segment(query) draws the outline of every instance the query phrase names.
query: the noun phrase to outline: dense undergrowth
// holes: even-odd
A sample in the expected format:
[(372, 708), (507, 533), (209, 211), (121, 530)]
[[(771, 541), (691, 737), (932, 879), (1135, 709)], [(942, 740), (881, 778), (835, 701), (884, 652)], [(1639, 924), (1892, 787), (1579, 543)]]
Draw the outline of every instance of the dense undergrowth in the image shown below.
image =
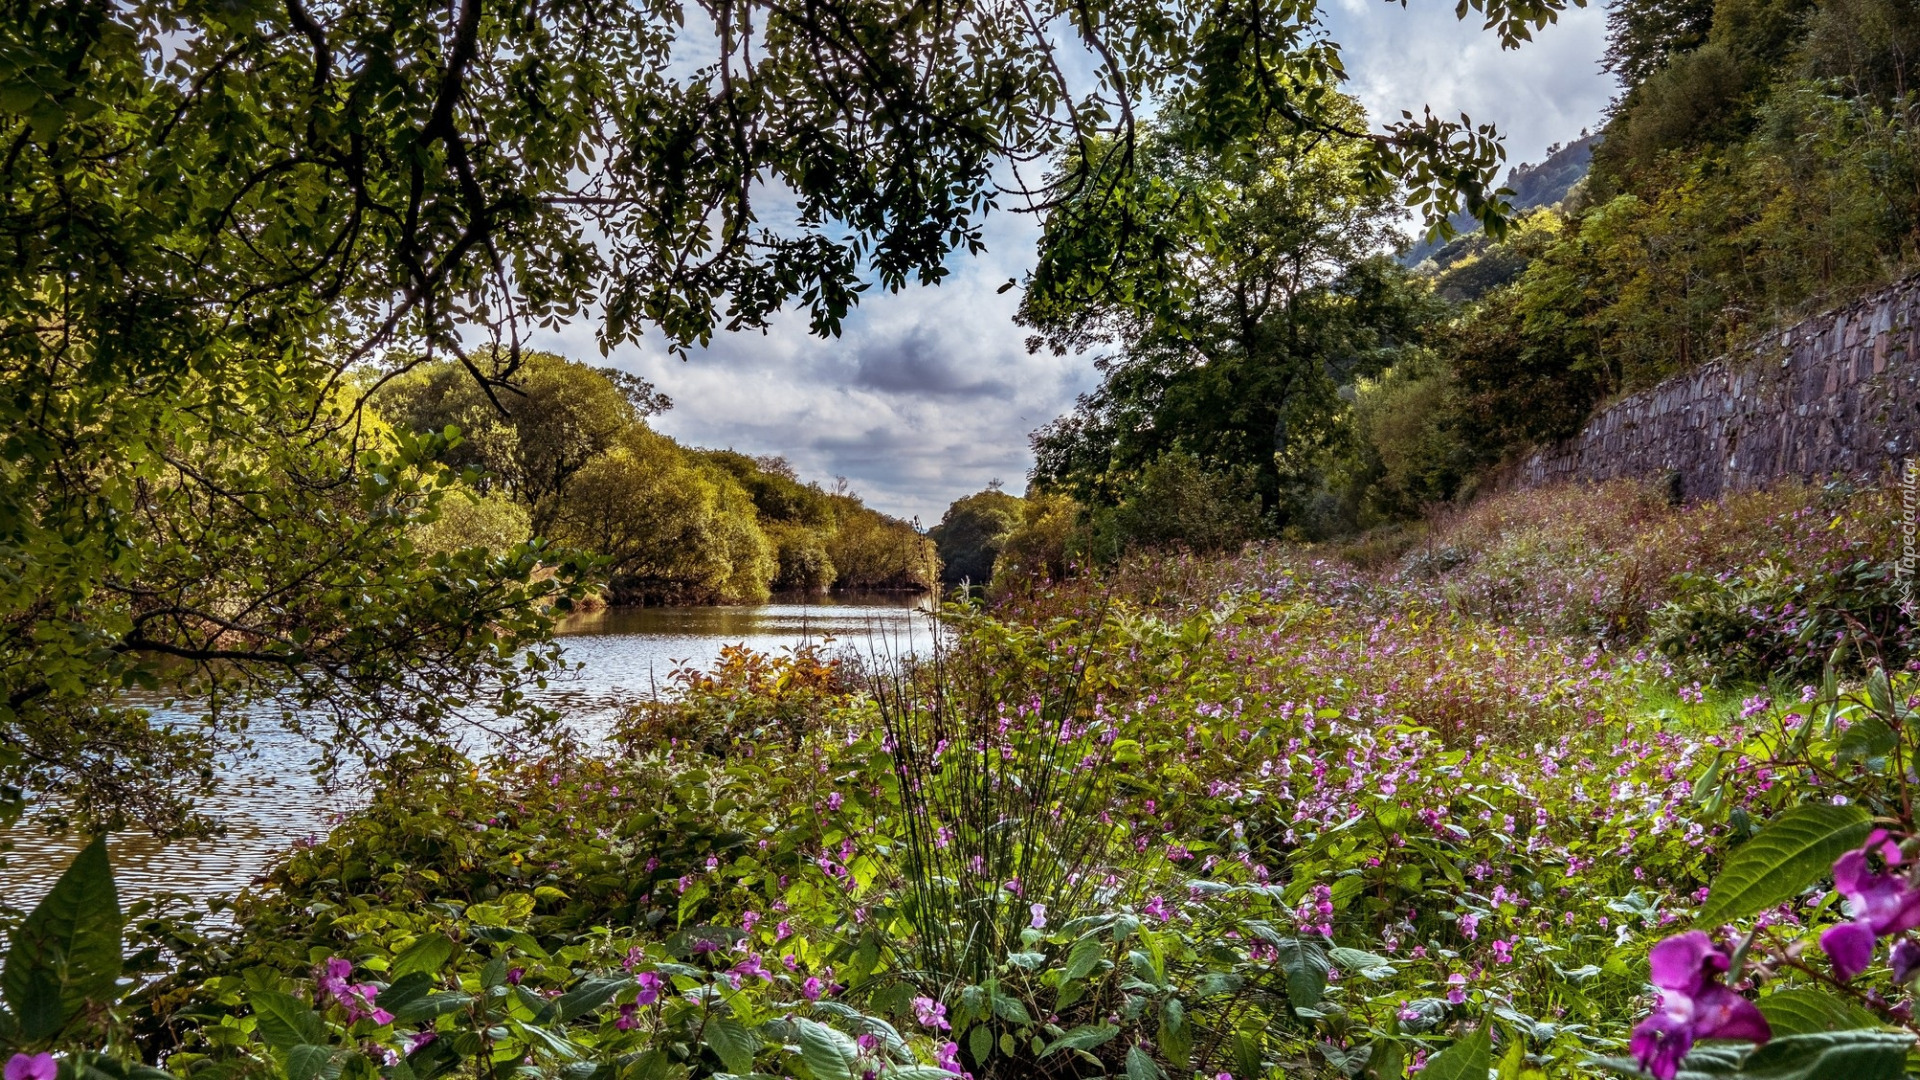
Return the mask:
[[(1865, 1079), (1905, 1072), (1911, 943), (1874, 965), (1874, 942), (1920, 925), (1897, 844), (1911, 831), (1912, 687), (1890, 561), (1898, 507), (1882, 490), (1788, 489), (1684, 509), (1623, 485), (1502, 496), (1423, 529), (1336, 548), (1268, 548), (1225, 560), (1139, 559), (1106, 578), (1009, 591), (992, 610), (951, 608), (940, 654), (893, 667), (815, 652), (769, 658), (738, 651), (634, 715), (612, 748), (484, 764), (417, 758), (398, 764), (368, 808), (287, 859), (234, 909), (238, 933), (216, 934), (177, 912), (136, 911), (139, 980), (120, 1003), (8, 1029), (22, 1052), (62, 1048), (72, 1069), (140, 1059), (185, 1077), (564, 1077), (571, 1080), (719, 1075), (1061, 1077), (1552, 1077), (1604, 1071)], [(72, 1052), (106, 1031), (104, 1058)]]

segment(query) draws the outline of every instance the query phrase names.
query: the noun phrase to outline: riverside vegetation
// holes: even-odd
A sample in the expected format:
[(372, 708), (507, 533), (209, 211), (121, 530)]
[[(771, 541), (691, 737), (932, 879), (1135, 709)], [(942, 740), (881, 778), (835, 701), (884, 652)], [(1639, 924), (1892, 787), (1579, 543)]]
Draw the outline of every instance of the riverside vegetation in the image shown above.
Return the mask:
[(88, 848), (37, 911), (14, 925), (4, 980), (17, 1077), (47, 1068), (118, 1075), (234, 1076), (903, 1077), (1554, 1077), (1610, 1071), (1659, 1077), (1899, 1077), (1907, 1069), (1920, 897), (1910, 885), (1916, 663), (1890, 568), (1898, 497), (1881, 489), (1795, 488), (1677, 509), (1649, 489), (1620, 484), (1499, 496), (1421, 534), (1336, 547), (1258, 546), (1234, 557), (1136, 557), (1105, 575), (1007, 590), (993, 606), (950, 606), (943, 650), (891, 668), (808, 650), (771, 658), (738, 650), (628, 720), (610, 747), (468, 760), (424, 749), (394, 763), (367, 808), (291, 855), (230, 907), (231, 931), (165, 899), (118, 911), (103, 848)]
[[(270, 702), (333, 769), (363, 769), (372, 800), (211, 910), (163, 896), (120, 905), (105, 842), (94, 838), (31, 912), (1, 912), (0, 1053), (6, 1080), (677, 1080), (698, 1077), (1517, 1080), (1610, 1072), (1668, 1080), (1888, 1080), (1915, 1072), (1917, 662), (1892, 567), (1897, 499), (1836, 483), (1679, 508), (1631, 484), (1466, 500), (1481, 467), (1769, 321), (1909, 271), (1916, 257), (1914, 0), (1620, 0), (1608, 13), (1621, 88), (1584, 185), (1525, 217), (1494, 189), (1502, 150), (1492, 128), (1410, 113), (1380, 124), (1341, 90), (1345, 63), (1313, 0), (539, 2), (19, 0), (0, 19), (0, 821), (194, 834), (222, 754)], [(666, 402), (648, 385), (525, 347), (590, 310), (604, 351), (657, 334), (677, 354), (801, 307), (810, 333), (835, 336), (864, 291), (939, 283), (1003, 200), (1039, 214), (1042, 243), (1019, 310), (1036, 346), (1096, 355), (1102, 386), (1036, 437), (1031, 490), (962, 499), (930, 538), (769, 461), (679, 447), (645, 423)], [(924, 587), (939, 564), (980, 590), (944, 610), (941, 649), (888, 666), (819, 651), (727, 654), (590, 746), (527, 695), (565, 662), (552, 623), (597, 593), (640, 601), (753, 599), (773, 585)], [(1456, 9), (1514, 48), (1556, 20), (1563, 0), (1474, 0)], [(1400, 214), (1481, 229), (1404, 267)], [(449, 750), (475, 723), (507, 736), (485, 761)], [(161, 723), (130, 692), (192, 704), (198, 723)]]

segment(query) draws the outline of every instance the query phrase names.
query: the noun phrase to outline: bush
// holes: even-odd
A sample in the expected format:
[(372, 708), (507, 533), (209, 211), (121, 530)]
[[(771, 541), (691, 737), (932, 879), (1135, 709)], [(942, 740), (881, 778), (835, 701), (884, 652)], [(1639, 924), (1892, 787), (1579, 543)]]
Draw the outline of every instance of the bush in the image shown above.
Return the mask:
[(1208, 470), (1198, 458), (1177, 451), (1162, 455), (1142, 469), (1115, 506), (1094, 512), (1094, 551), (1109, 564), (1134, 548), (1176, 547), (1202, 553), (1229, 551), (1260, 535), (1262, 518), (1252, 475), (1240, 472), (1222, 473)]
[(722, 758), (742, 744), (757, 746), (784, 743), (797, 749), (805, 737), (821, 729), (825, 715), (848, 702), (855, 682), (842, 661), (828, 658), (820, 646), (803, 646), (781, 655), (761, 653), (739, 645), (725, 645), (712, 672), (680, 667), (668, 675), (669, 695), (632, 709), (613, 735), (631, 754), (675, 745)]
[(1709, 683), (1764, 681), (1774, 675), (1802, 681), (1818, 677), (1831, 655), (1839, 659), (1841, 670), (1862, 673), (1864, 655), (1881, 662), (1902, 663), (1912, 654), (1911, 630), (1901, 610), (1901, 587), (1888, 566), (1863, 560), (1810, 574), (1795, 574), (1771, 560), (1753, 569), (1719, 575), (1683, 574), (1677, 579), (1678, 595), (1651, 614), (1651, 640), (1657, 650), (1691, 674)]

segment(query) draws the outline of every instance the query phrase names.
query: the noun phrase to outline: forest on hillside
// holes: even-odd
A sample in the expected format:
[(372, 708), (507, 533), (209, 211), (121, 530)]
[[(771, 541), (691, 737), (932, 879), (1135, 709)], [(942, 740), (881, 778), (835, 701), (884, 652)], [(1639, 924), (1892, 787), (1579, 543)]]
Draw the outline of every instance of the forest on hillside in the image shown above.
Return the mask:
[[(1170, 112), (1155, 123), (1128, 200), (1108, 199), (1052, 221), (1022, 311), (1035, 348), (1090, 351), (1102, 372), (1101, 386), (1033, 435), (1037, 533), (1004, 530), (1014, 548), (1047, 547), (1049, 563), (1110, 562), (1128, 549), (1171, 545), (1221, 551), (1258, 537), (1318, 540), (1407, 519), (1470, 496), (1484, 471), (1535, 443), (1573, 434), (1597, 404), (1708, 360), (1740, 341), (1899, 279), (1920, 264), (1920, 7), (1907, 0), (1623, 0), (1609, 6), (1607, 64), (1621, 88), (1600, 129), (1509, 175), (1516, 215), (1502, 226), (1408, 249), (1395, 202), (1369, 184), (1363, 141), (1273, 132), (1255, 157), (1195, 153), (1188, 119)], [(1075, 527), (1061, 528), (1058, 499), (1073, 501)]]

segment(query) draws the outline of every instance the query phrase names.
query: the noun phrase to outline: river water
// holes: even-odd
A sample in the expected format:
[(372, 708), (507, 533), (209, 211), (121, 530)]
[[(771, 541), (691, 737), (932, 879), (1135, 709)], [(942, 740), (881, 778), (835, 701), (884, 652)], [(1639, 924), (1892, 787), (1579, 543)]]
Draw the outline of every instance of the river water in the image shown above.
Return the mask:
[[(769, 653), (810, 643), (882, 658), (926, 649), (934, 632), (924, 598), (878, 595), (735, 607), (611, 609), (572, 617), (559, 627), (565, 658), (579, 667), (553, 680), (539, 698), (583, 732), (602, 730), (630, 704), (667, 689), (669, 673), (680, 667), (710, 668), (724, 645), (740, 644)], [(253, 729), (254, 754), (230, 761), (218, 792), (199, 805), (225, 826), (224, 836), (162, 844), (143, 834), (117, 833), (109, 842), (123, 907), (135, 899), (170, 891), (202, 899), (231, 895), (263, 872), (294, 840), (322, 834), (361, 797), (352, 786), (325, 792), (311, 774), (312, 746), (263, 719)], [(28, 822), (0, 837), (13, 843), (0, 872), (0, 904), (27, 907), (38, 900), (78, 848), (76, 837), (49, 834)]]

